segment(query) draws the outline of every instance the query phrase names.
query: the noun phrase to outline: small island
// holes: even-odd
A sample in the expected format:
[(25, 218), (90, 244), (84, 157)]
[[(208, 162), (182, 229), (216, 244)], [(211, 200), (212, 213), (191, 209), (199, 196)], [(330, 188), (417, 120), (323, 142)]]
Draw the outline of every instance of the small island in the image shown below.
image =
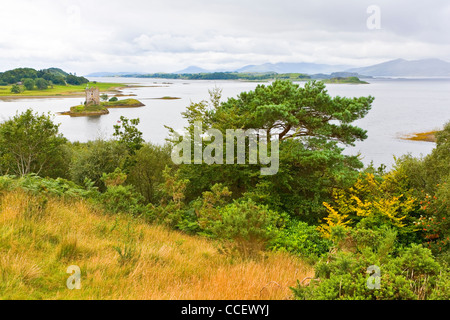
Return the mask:
[(334, 84), (369, 84), (368, 82), (360, 80), (358, 77), (352, 76), (350, 77), (338, 77), (327, 79), (321, 80), (325, 83)]
[(178, 97), (164, 96), (165, 97), (157, 98), (153, 98), (151, 99), (158, 100), (179, 100), (182, 98)]
[(118, 100), (114, 100), (106, 102), (101, 102), (101, 106), (108, 108), (130, 108), (141, 107), (145, 106), (143, 103), (136, 99), (133, 99), (129, 98), (131, 99)]
[(84, 104), (76, 106), (71, 107), (69, 111), (61, 112), (60, 115), (69, 115), (73, 117), (86, 116), (98, 116), (102, 115), (109, 114), (109, 108), (132, 108), (146, 106), (137, 99), (128, 99), (120, 100), (116, 97), (107, 100), (107, 95), (103, 94), (101, 98), (108, 101), (100, 102), (99, 88), (95, 87), (96, 88), (86, 88), (86, 100)]

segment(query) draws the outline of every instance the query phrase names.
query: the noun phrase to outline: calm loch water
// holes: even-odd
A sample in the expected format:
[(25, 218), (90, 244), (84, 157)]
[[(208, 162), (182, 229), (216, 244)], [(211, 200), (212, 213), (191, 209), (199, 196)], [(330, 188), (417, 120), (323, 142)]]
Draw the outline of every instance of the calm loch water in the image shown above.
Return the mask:
[[(401, 136), (417, 132), (423, 132), (441, 128), (450, 120), (450, 79), (372, 79), (369, 85), (328, 84), (327, 88), (330, 94), (350, 97), (371, 95), (375, 97), (372, 109), (365, 119), (359, 120), (356, 124), (368, 131), (369, 138), (362, 142), (358, 142), (355, 147), (346, 148), (345, 154), (360, 154), (364, 163), (369, 164), (372, 160), (375, 165), (386, 164), (389, 168), (394, 161), (394, 157), (409, 153), (417, 156), (428, 154), (434, 147), (434, 143), (402, 140)], [(208, 99), (208, 90), (218, 87), (223, 90), (223, 99), (236, 96), (243, 91), (253, 90), (258, 83), (233, 81), (197, 81), (121, 78), (94, 78), (90, 80), (105, 82), (118, 82), (134, 84), (140, 86), (123, 90), (124, 95), (134, 95), (147, 106), (141, 108), (119, 109), (110, 109), (110, 114), (99, 117), (85, 117), (73, 118), (56, 114), (82, 102), (84, 98), (0, 99), (0, 120), (4, 121), (10, 117), (29, 108), (39, 112), (49, 112), (53, 114), (55, 122), (60, 123), (61, 132), (71, 141), (88, 141), (99, 137), (111, 138), (114, 126), (122, 115), (128, 118), (140, 118), (141, 122), (139, 128), (143, 133), (145, 140), (160, 144), (164, 143), (168, 133), (164, 125), (180, 129), (185, 125), (181, 114), (190, 103)], [(182, 98), (175, 100), (162, 100), (156, 99), (167, 96)]]

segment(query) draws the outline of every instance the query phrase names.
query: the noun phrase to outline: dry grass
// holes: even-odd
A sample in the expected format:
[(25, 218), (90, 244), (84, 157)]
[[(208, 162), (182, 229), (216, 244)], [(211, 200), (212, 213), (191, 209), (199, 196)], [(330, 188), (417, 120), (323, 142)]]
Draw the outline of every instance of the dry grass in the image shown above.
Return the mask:
[[(294, 286), (297, 280), (313, 274), (312, 269), (297, 258), (282, 253), (270, 253), (256, 260), (244, 260), (219, 253), (214, 243), (208, 240), (172, 231), (160, 226), (149, 225), (138, 219), (122, 215), (105, 215), (97, 211), (84, 201), (65, 202), (55, 199), (48, 200), (19, 191), (5, 192), (1, 197), (0, 226), (0, 299), (159, 299), (215, 299), (219, 300), (272, 299), (287, 299), (291, 297), (289, 286)], [(78, 265), (82, 270), (80, 290), (67, 290), (66, 281), (69, 276), (66, 271), (70, 265)]]
[(436, 142), (436, 137), (435, 135), (437, 131), (429, 131), (431, 132), (418, 133), (405, 137), (401, 138), (405, 140), (419, 141), (432, 142)]

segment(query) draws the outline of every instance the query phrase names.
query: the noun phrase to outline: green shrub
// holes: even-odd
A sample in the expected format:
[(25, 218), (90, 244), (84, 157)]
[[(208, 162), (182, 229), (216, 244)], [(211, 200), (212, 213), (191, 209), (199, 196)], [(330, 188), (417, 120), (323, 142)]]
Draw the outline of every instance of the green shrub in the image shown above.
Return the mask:
[(33, 79), (29, 78), (23, 80), (23, 84), (27, 91), (28, 90), (33, 90), (35, 85), (35, 81)]
[(105, 191), (106, 187), (104, 183), (101, 179), (104, 173), (111, 173), (117, 168), (121, 168), (128, 156), (128, 153), (125, 146), (115, 141), (109, 141), (98, 140), (80, 144), (75, 144), (71, 146), (73, 157), (69, 169), (71, 180), (81, 185), (87, 179), (93, 181), (95, 186), (99, 188), (100, 191)]
[(159, 206), (150, 205), (150, 210), (147, 215), (148, 220), (167, 225), (173, 228), (178, 228), (179, 223), (183, 220), (183, 216), (186, 210), (186, 205), (184, 202), (185, 197), (184, 194), (188, 180), (180, 179), (178, 171), (172, 172), (170, 168), (167, 165), (163, 173), (164, 182), (159, 187), (161, 194), (161, 200)]
[[(297, 299), (307, 300), (311, 299), (318, 300), (419, 300), (442, 298), (448, 298), (450, 283), (448, 268), (443, 268), (437, 263), (432, 255), (431, 251), (415, 244), (401, 251), (398, 257), (388, 259), (385, 264), (372, 255), (364, 255), (341, 251), (331, 255), (316, 265), (316, 279), (306, 286), (298, 282), (297, 286), (292, 289)], [(374, 265), (380, 266), (380, 288), (368, 288), (369, 275), (368, 268)], [(441, 274), (438, 270), (444, 270)]]
[(437, 184), (435, 194), (433, 195), (425, 193), (421, 202), (421, 208), (423, 211), (424, 215), (420, 217), (416, 223), (416, 225), (419, 230), (425, 245), (432, 250), (435, 255), (450, 250), (450, 175), (443, 184)]
[(284, 251), (300, 255), (305, 258), (316, 259), (328, 252), (331, 246), (332, 242), (321, 237), (315, 226), (311, 226), (304, 222), (294, 220), (288, 222), (285, 228), (279, 230), (274, 238), (269, 243), (268, 248), (274, 250)]
[(240, 202), (236, 201), (224, 207), (219, 209), (219, 218), (206, 226), (205, 231), (215, 238), (224, 241), (230, 241), (231, 246), (244, 256), (250, 256), (264, 249), (268, 241), (272, 240), (276, 236), (278, 227), (281, 217), (278, 213), (268, 209), (268, 207), (255, 204), (253, 201), (249, 200), (245, 202)]
[(442, 264), (443, 267), (435, 284), (429, 297), (430, 300), (450, 300), (450, 268), (448, 264)]
[(5, 190), (6, 191), (13, 189), (15, 186), (15, 176), (3, 175), (5, 176), (0, 176), (0, 189), (1, 191)]
[(120, 119), (119, 124), (113, 126), (114, 130), (113, 136), (117, 138), (117, 141), (121, 144), (125, 145), (131, 155), (134, 155), (136, 151), (143, 147), (144, 141), (142, 137), (142, 132), (138, 130), (138, 126), (140, 122), (140, 118), (134, 119), (129, 119), (121, 115)]
[(170, 148), (167, 146), (161, 146), (145, 143), (141, 149), (137, 150), (135, 154), (130, 161), (134, 164), (129, 169), (127, 183), (133, 185), (138, 192), (145, 198), (146, 202), (156, 204), (161, 200), (162, 195), (159, 189), (159, 185), (164, 182), (163, 171), (167, 165), (173, 165), (170, 156)]
[(11, 90), (10, 89), (11, 93), (16, 94), (18, 94), (22, 92), (22, 88), (18, 85), (12, 85)]
[(397, 231), (393, 228), (383, 226), (380, 228), (372, 228), (364, 223), (367, 221), (364, 218), (358, 225), (358, 227), (350, 231), (344, 241), (343, 246), (348, 245), (347, 249), (352, 249), (354, 253), (366, 255), (366, 257), (370, 256), (375, 260), (383, 263), (392, 256), (396, 251), (402, 249), (396, 247), (397, 235)]
[(55, 174), (61, 173), (61, 169), (64, 165), (62, 160), (67, 158), (63, 147), (67, 140), (59, 133), (59, 124), (55, 124), (50, 113), (46, 114), (41, 114), (35, 113), (31, 108), (14, 116), (0, 124), (0, 172), (4, 174), (11, 174), (22, 176), (31, 173), (35, 173), (39, 175), (55, 177)]
[(100, 195), (100, 201), (103, 206), (107, 212), (113, 213), (117, 213), (121, 212), (128, 213), (135, 215), (139, 215), (144, 214), (147, 210), (146, 206), (143, 203), (144, 199), (140, 194), (136, 192), (132, 186), (125, 186), (120, 185), (116, 186), (112, 186), (108, 187), (106, 191)]
[(437, 144), (430, 154), (423, 158), (416, 158), (408, 154), (396, 160), (395, 170), (402, 176), (403, 184), (410, 188), (415, 189), (415, 196), (419, 198), (428, 194), (434, 196), (438, 188), (444, 184), (445, 182), (450, 183), (450, 168), (449, 164), (450, 160), (450, 121), (445, 125), (443, 130), (436, 133)]
[(184, 210), (180, 211), (179, 210), (179, 214), (175, 228), (180, 230), (186, 233), (194, 235), (195, 234), (200, 234), (202, 231), (201, 227), (199, 226), (198, 219), (195, 208), (191, 207), (188, 208)]
[(103, 174), (101, 180), (105, 183), (107, 190), (101, 194), (100, 199), (101, 203), (106, 210), (111, 213), (120, 213), (118, 212), (130, 213), (136, 215), (140, 215), (146, 212), (146, 208), (143, 203), (144, 199), (140, 194), (136, 192), (132, 185), (123, 186), (128, 176), (119, 168), (116, 168), (113, 173)]
[(96, 188), (94, 187), (92, 182), (88, 180), (84, 181), (83, 186), (78, 185), (75, 183), (62, 178), (53, 179), (40, 177), (34, 174), (30, 174), (19, 178), (12, 176), (0, 176), (0, 190), (10, 190), (18, 188), (40, 195), (47, 195), (68, 198), (75, 198), (79, 197), (86, 198), (96, 198), (99, 194)]
[(103, 181), (107, 188), (110, 187), (116, 186), (123, 185), (127, 179), (127, 175), (120, 168), (116, 168), (113, 172), (106, 174), (108, 173), (103, 173), (101, 180)]
[(42, 78), (38, 78), (35, 80), (35, 84), (37, 88), (37, 89), (42, 90), (46, 90), (48, 87), (49, 86), (49, 82)]

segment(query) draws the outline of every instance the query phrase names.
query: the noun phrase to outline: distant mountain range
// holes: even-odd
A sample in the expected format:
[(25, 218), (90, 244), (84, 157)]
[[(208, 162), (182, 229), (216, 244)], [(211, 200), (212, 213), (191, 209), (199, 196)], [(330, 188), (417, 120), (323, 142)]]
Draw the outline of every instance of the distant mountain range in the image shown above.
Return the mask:
[[(265, 73), (269, 72), (284, 73), (302, 73), (312, 75), (329, 75), (335, 73), (350, 73), (362, 77), (366, 76), (375, 77), (450, 77), (450, 63), (439, 59), (427, 59), (410, 61), (402, 59), (397, 59), (366, 67), (352, 68), (345, 65), (336, 65), (309, 63), (267, 63), (259, 65), (248, 65), (236, 70), (228, 70), (224, 69), (216, 70), (207, 70), (194, 65), (184, 69), (173, 73), (176, 74), (191, 74), (221, 72), (254, 73)], [(99, 72), (86, 75), (89, 77), (108, 77), (145, 74), (146, 73), (126, 72)]]
[(318, 64), (312, 63), (274, 63), (276, 64), (269, 63), (259, 65), (249, 65), (239, 69), (235, 72), (245, 73), (266, 72), (289, 73), (298, 73), (313, 74), (322, 73), (326, 74), (346, 70), (349, 66), (339, 65)]
[(437, 59), (429, 59), (409, 61), (402, 59), (398, 59), (390, 61), (366, 67), (350, 69), (346, 71), (372, 76), (389, 77), (445, 77), (450, 76), (450, 63)]
[(173, 73), (177, 74), (181, 74), (196, 73), (210, 73), (215, 71), (211, 71), (195, 66), (190, 66), (182, 70)]
[(117, 77), (131, 75), (131, 74), (136, 75), (140, 74), (144, 74), (146, 73), (138, 72), (94, 72), (96, 73), (92, 73), (85, 76), (88, 77)]
[(271, 63), (267, 63), (259, 65), (248, 65), (238, 69), (234, 70), (220, 69), (212, 70), (208, 70), (195, 66), (191, 66), (185, 69), (175, 72), (175, 74), (202, 73), (225, 72), (250, 73), (260, 73), (275, 72), (280, 74), (283, 73), (296, 73), (315, 74), (322, 73), (324, 74), (341, 71), (349, 68), (349, 66), (339, 65), (318, 64), (312, 63), (284, 63), (282, 62), (273, 64)]

